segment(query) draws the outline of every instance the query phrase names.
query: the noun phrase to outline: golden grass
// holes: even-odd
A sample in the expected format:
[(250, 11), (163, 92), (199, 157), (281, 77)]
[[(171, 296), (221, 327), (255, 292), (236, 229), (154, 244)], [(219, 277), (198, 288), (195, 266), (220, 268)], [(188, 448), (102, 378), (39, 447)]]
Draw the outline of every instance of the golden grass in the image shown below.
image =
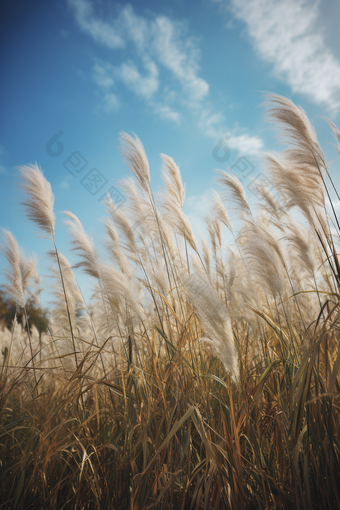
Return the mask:
[[(340, 509), (339, 327), (340, 268), (325, 202), (328, 169), (312, 128), (301, 110), (285, 99), (274, 95), (270, 115), (288, 138), (288, 153), (270, 158), (274, 181), (285, 205), (280, 211), (269, 197), (255, 218), (238, 183), (223, 175), (230, 196), (224, 203), (228, 210), (237, 205), (242, 224), (235, 236), (235, 248), (227, 255), (222, 239), (221, 222), (232, 228), (218, 196), (207, 224), (211, 242), (200, 249), (182, 209), (184, 190), (178, 169), (172, 159), (164, 155), (166, 187), (160, 204), (152, 195), (148, 163), (141, 142), (124, 135), (124, 157), (138, 181), (122, 183), (130, 200), (120, 212), (108, 203), (111, 219), (105, 219), (108, 252), (113, 262), (104, 261), (76, 217), (69, 215), (73, 246), (79, 256), (79, 264), (95, 283), (93, 302), (87, 307), (77, 286), (71, 266), (54, 245), (55, 304), (49, 330), (42, 340), (32, 328), (30, 336), (14, 321), (12, 331), (2, 332), (3, 355), (0, 384), (0, 509), (206, 509)], [(54, 239), (53, 194), (40, 210), (31, 177), (38, 171), (35, 167), (30, 175), (26, 206), (31, 217)], [(17, 250), (13, 268), (22, 308), (32, 285), (24, 257)], [(302, 228), (289, 213), (297, 207), (306, 219)], [(144, 218), (137, 232), (130, 227), (137, 218)], [(39, 173), (39, 187), (50, 190)]]

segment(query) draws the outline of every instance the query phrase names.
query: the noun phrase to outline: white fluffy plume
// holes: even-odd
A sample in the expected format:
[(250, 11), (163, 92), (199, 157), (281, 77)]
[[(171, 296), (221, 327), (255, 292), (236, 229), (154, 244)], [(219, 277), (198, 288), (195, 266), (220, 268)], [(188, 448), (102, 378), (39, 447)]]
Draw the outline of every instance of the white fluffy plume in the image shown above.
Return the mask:
[(47, 181), (38, 165), (34, 164), (29, 166), (23, 166), (19, 168), (21, 180), (21, 185), (27, 196), (26, 201), (22, 204), (26, 207), (27, 216), (33, 221), (38, 224), (40, 228), (52, 237), (54, 236), (55, 222), (55, 216), (53, 211), (54, 199), (50, 183)]

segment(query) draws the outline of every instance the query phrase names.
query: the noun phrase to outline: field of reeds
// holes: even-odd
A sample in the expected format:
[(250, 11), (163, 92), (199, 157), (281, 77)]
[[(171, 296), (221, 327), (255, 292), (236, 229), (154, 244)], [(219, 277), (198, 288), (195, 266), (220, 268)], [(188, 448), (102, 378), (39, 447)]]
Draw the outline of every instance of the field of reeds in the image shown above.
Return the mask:
[[(285, 150), (263, 156), (276, 193), (258, 183), (257, 193), (262, 197), (254, 211), (237, 176), (218, 171), (219, 193), (214, 193), (211, 211), (206, 221), (209, 239), (197, 240), (182, 209), (185, 191), (178, 167), (171, 157), (162, 154), (165, 187), (156, 193), (151, 190), (148, 160), (140, 139), (122, 133), (122, 155), (133, 175), (120, 183), (127, 200), (119, 210), (108, 197), (104, 248), (95, 246), (75, 214), (65, 212), (71, 245), (79, 261), (73, 268), (55, 244), (54, 198), (51, 188), (37, 164), (20, 168), (21, 187), (25, 190), (26, 215), (41, 228), (50, 262), (54, 296), (47, 332), (38, 334), (25, 307), (28, 299), (39, 298), (41, 288), (35, 260), (27, 259), (10, 231), (3, 231), (2, 253), (8, 260), (5, 291), (15, 301), (21, 318), (0, 331), (0, 509), (24, 510), (111, 509), (208, 509), (340, 509), (339, 317), (340, 269), (336, 246), (340, 230), (330, 197), (336, 195), (325, 158), (314, 130), (303, 110), (282, 96), (270, 95), (265, 105), (265, 120), (270, 122)], [(92, 281), (92, 300), (86, 304), (75, 277), (77, 267)], [(338, 149), (340, 145), (340, 133), (330, 121)]]

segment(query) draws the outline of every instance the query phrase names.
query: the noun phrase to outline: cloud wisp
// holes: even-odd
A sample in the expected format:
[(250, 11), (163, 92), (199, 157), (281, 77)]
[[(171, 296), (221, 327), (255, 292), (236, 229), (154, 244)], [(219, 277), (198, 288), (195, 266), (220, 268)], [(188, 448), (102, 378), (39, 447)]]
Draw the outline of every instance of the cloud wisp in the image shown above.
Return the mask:
[[(91, 3), (87, 0), (69, 0), (69, 4), (73, 11), (79, 28), (96, 42), (113, 50), (128, 50), (130, 58), (126, 59), (126, 51), (120, 64), (114, 66), (109, 62), (102, 62), (94, 66), (93, 75), (95, 81), (101, 89), (112, 94), (115, 82), (123, 83), (128, 89), (141, 98), (145, 100), (162, 116), (177, 123), (180, 116), (171, 103), (171, 98), (176, 97), (178, 103), (199, 103), (207, 96), (209, 89), (208, 83), (198, 76), (199, 68), (199, 52), (196, 43), (184, 34), (184, 30), (180, 23), (171, 20), (165, 16), (156, 16), (150, 19), (136, 14), (132, 6), (128, 5), (122, 8), (117, 16), (109, 22), (101, 19), (95, 14)], [(162, 85), (160, 75), (166, 77), (166, 81), (172, 84), (174, 94), (169, 94), (167, 88)]]
[[(150, 110), (159, 117), (177, 125), (182, 122), (182, 112), (191, 113), (197, 120), (197, 126), (204, 134), (215, 141), (227, 131), (224, 115), (220, 113), (214, 113), (209, 100), (209, 84), (200, 75), (200, 51), (196, 40), (188, 35), (183, 23), (163, 15), (148, 15), (148, 17), (137, 14), (132, 6), (126, 5), (118, 11), (117, 15), (108, 21), (94, 11), (90, 0), (69, 0), (69, 4), (73, 12), (79, 28), (97, 43), (114, 51), (114, 62), (106, 60), (97, 60), (93, 68), (93, 78), (100, 90), (104, 109), (108, 113), (116, 111), (120, 107), (117, 91), (119, 84), (139, 99), (145, 102)], [(246, 134), (243, 131), (232, 133), (229, 146), (247, 154), (255, 154), (262, 149), (263, 144), (260, 138)]]
[(283, 0), (279, 2), (275, 0), (230, 0), (230, 5), (234, 16), (246, 24), (248, 34), (258, 55), (264, 60), (272, 64), (275, 75), (288, 83), (294, 93), (303, 94), (315, 103), (324, 105), (331, 110), (338, 110), (340, 106), (340, 61), (326, 45), (323, 31), (327, 28), (320, 25), (320, 14), (321, 2), (317, 0)]

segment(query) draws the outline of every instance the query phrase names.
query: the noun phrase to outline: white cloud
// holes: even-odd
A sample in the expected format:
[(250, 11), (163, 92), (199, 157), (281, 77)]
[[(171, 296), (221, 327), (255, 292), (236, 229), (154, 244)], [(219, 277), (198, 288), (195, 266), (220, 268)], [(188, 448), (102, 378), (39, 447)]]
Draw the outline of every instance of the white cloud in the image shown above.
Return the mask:
[(150, 99), (157, 90), (159, 86), (158, 75), (158, 69), (155, 63), (149, 59), (145, 59), (144, 64), (146, 70), (148, 74), (144, 76), (140, 73), (136, 66), (133, 62), (124, 62), (120, 67), (116, 69), (116, 74), (126, 85), (129, 88), (136, 94), (145, 98), (146, 99)]
[(110, 113), (117, 110), (120, 106), (119, 100), (115, 93), (114, 94), (112, 90), (114, 86), (114, 81), (112, 76), (114, 75), (114, 68), (110, 64), (106, 63), (96, 63), (93, 69), (92, 75), (93, 79), (103, 92), (102, 99), (102, 103), (103, 109), (106, 113)]
[(2, 165), (0, 165), (0, 174), (6, 173), (7, 171), (7, 169)]
[(104, 109), (106, 113), (111, 113), (109, 112), (115, 111), (119, 108), (120, 104), (118, 99), (116, 95), (112, 93), (108, 93), (104, 95)]
[(154, 47), (158, 53), (160, 61), (175, 75), (188, 94), (191, 100), (196, 101), (201, 101), (208, 94), (209, 88), (209, 84), (197, 75), (198, 69), (197, 59), (198, 61), (198, 50), (190, 40), (187, 40), (183, 43), (180, 39), (179, 31), (173, 23), (169, 19), (164, 16), (160, 16), (155, 19), (154, 28), (155, 35), (154, 38)]
[[(182, 105), (197, 107), (209, 92), (209, 85), (204, 79), (198, 76), (199, 68), (199, 51), (195, 42), (185, 34), (182, 24), (171, 20), (165, 16), (155, 16), (147, 18), (136, 14), (132, 6), (127, 5), (122, 8), (117, 16), (109, 21), (104, 21), (95, 13), (89, 0), (69, 0), (69, 4), (75, 13), (75, 18), (82, 31), (92, 37), (95, 41), (117, 51), (132, 46), (134, 51), (129, 53), (130, 59), (126, 59), (126, 51), (121, 55), (122, 62), (114, 67), (108, 62), (95, 66), (93, 77), (97, 84), (103, 89), (111, 89), (113, 85), (112, 80), (120, 81), (138, 96), (147, 101), (155, 100), (160, 106), (154, 110), (168, 120), (179, 122), (180, 117), (174, 110), (168, 99), (175, 90), (169, 91), (169, 83), (174, 87), (179, 87), (180, 92), (177, 96)], [(163, 85), (166, 76), (167, 86)], [(141, 72), (141, 67), (146, 72)]]
[(238, 152), (243, 154), (254, 155), (259, 154), (263, 149), (264, 145), (262, 139), (257, 136), (253, 136), (246, 134), (242, 134), (240, 135), (231, 135), (227, 143), (229, 147), (238, 150)]
[(227, 129), (224, 116), (220, 113), (213, 113), (209, 110), (204, 110), (201, 115), (199, 123), (199, 126), (204, 133), (217, 143), (223, 138), (228, 135), (229, 137), (225, 144), (231, 149), (237, 150), (240, 154), (255, 155), (259, 154), (263, 150), (264, 144), (262, 139), (257, 136), (250, 135), (246, 133), (237, 134), (237, 129), (229, 130)]
[[(163, 15), (146, 16), (137, 15), (132, 6), (126, 5), (120, 10), (116, 18), (103, 22), (94, 12), (89, 0), (68, 0), (74, 10), (77, 22), (81, 29), (96, 41), (107, 46), (115, 51), (115, 63), (105, 62), (97, 62), (93, 70), (93, 79), (103, 91), (106, 112), (111, 112), (117, 108), (119, 102), (116, 93), (117, 84), (122, 83), (138, 97), (145, 101), (152, 111), (162, 118), (176, 124), (181, 123), (181, 116), (178, 111), (184, 107), (197, 115), (199, 128), (209, 137), (217, 141), (226, 134), (225, 118), (221, 113), (211, 112), (206, 107), (202, 109), (203, 101), (207, 101), (209, 93), (209, 84), (199, 76), (199, 63), (200, 53), (196, 41), (187, 35), (182, 23), (173, 20)], [(240, 153), (255, 154), (262, 149), (263, 143), (259, 137), (240, 133), (234, 130), (230, 140), (230, 147), (237, 149)], [(124, 47), (120, 63), (118, 52)], [(97, 32), (102, 29), (100, 37)]]
[(109, 76), (110, 70), (98, 64), (96, 64), (93, 69), (93, 78), (96, 83), (102, 88), (104, 89), (108, 89), (112, 87), (114, 85), (114, 81), (110, 75)]
[(119, 35), (114, 27), (109, 23), (98, 19), (93, 16), (93, 11), (91, 3), (85, 0), (69, 0), (69, 5), (73, 8), (77, 22), (81, 29), (96, 41), (110, 48), (122, 48), (125, 44), (124, 39)]
[(324, 104), (331, 109), (340, 108), (340, 62), (326, 45), (322, 30), (327, 27), (320, 27), (320, 15), (319, 10), (322, 3), (317, 0), (231, 0), (232, 10), (235, 16), (246, 24), (248, 33), (259, 56), (272, 64), (276, 76), (287, 81), (294, 92), (304, 94), (316, 103)]
[(121, 28), (124, 32), (126, 39), (130, 39), (135, 44), (137, 51), (141, 54), (145, 53), (146, 48), (149, 44), (150, 38), (153, 32), (150, 30), (151, 22), (145, 18), (141, 16), (136, 15), (134, 11), (132, 6), (126, 5), (120, 13), (119, 17), (119, 21)]
[(198, 215), (204, 217), (208, 214), (211, 208), (212, 200), (212, 190), (208, 190), (203, 193), (204, 194), (187, 196), (184, 203), (184, 208), (189, 217), (190, 214)]
[(181, 117), (179, 113), (171, 108), (171, 106), (154, 103), (150, 103), (154, 110), (159, 116), (176, 124), (180, 124)]
[(208, 109), (206, 109), (201, 112), (199, 123), (199, 128), (209, 137), (217, 141), (228, 133), (225, 126), (225, 118), (223, 114), (219, 112), (220, 113), (215, 113)]

